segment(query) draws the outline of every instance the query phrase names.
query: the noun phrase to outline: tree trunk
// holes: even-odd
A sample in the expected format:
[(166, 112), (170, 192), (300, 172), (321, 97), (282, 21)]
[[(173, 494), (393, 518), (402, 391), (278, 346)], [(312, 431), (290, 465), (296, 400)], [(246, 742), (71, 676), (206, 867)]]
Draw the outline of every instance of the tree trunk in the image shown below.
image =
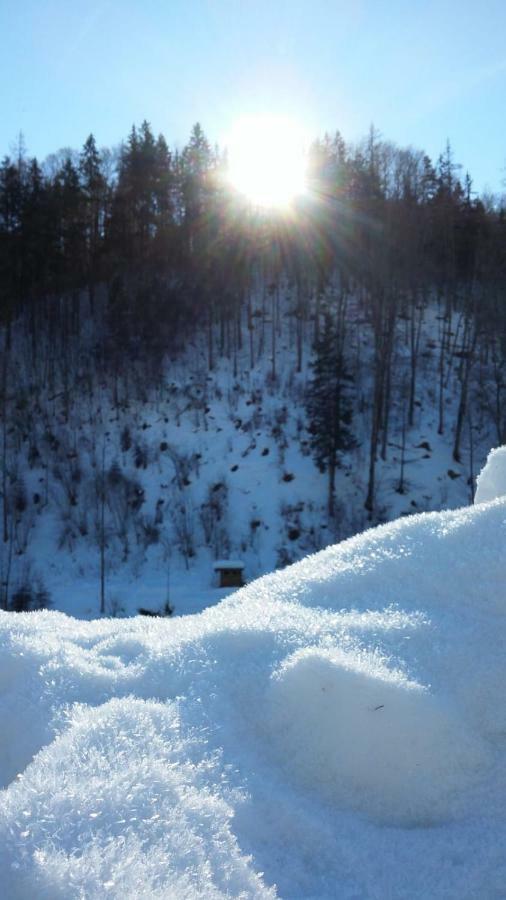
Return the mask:
[(461, 463), (461, 454), (460, 447), (464, 422), (466, 413), (470, 374), (474, 360), (474, 356), (477, 338), (477, 331), (475, 326), (473, 337), (469, 343), (464, 362), (465, 363), (462, 376), (460, 397), (457, 415), (453, 453), (453, 458), (457, 463)]
[(8, 367), (9, 345), (6, 334), (4, 339), (5, 343), (3, 356), (2, 377), (2, 481), (3, 513), (3, 542), (7, 543), (9, 538), (8, 529), (7, 479), (7, 383)]
[(254, 335), (253, 322), (252, 309), (251, 290), (248, 290), (247, 322), (247, 325), (249, 333), (250, 366), (250, 370), (253, 370), (254, 366)]
[(380, 421), (383, 398), (383, 374), (381, 370), (380, 359), (377, 358), (375, 363), (373, 407), (371, 428), (370, 451), (368, 485), (366, 500), (364, 505), (370, 514), (371, 519), (374, 508), (375, 498), (375, 479), (378, 443), (379, 439)]
[(275, 297), (275, 293), (273, 290), (272, 294), (271, 317), (271, 334), (272, 338), (271, 355), (271, 375), (273, 382), (276, 378), (276, 316)]
[(102, 449), (101, 485), (100, 504), (100, 593), (100, 614), (105, 615), (105, 438)]
[(401, 454), (400, 469), (399, 482), (397, 490), (399, 494), (403, 495), (405, 492), (405, 483), (404, 479), (405, 459), (406, 433), (406, 405), (404, 399), (403, 406), (402, 428), (401, 449)]
[(416, 315), (416, 293), (413, 296), (413, 306), (411, 319), (410, 338), (410, 361), (411, 365), (410, 370), (409, 401), (408, 421), (409, 427), (413, 427), (414, 423), (414, 412), (417, 370), (424, 308), (421, 301), (418, 318)]
[(303, 344), (303, 312), (302, 289), (302, 285), (300, 279), (297, 280), (297, 298), (296, 321), (297, 354), (297, 371), (299, 374), (302, 370)]
[(473, 431), (471, 415), (469, 413), (468, 417), (469, 439), (469, 459), (470, 477), (471, 499), (471, 503), (474, 503), (475, 490), (474, 473), (474, 454)]
[(329, 519), (333, 519), (335, 514), (335, 486), (336, 464), (335, 459), (329, 461), (328, 470), (328, 499), (327, 510)]
[(214, 367), (213, 348), (213, 322), (211, 305), (209, 303), (208, 312), (208, 367), (209, 371), (212, 371)]

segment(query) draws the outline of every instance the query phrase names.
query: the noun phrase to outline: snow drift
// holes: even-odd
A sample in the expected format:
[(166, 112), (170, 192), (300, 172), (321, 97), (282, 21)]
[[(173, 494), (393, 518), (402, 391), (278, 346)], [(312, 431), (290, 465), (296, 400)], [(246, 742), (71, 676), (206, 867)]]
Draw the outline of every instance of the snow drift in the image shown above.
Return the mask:
[(506, 880), (506, 706), (503, 699), (506, 680), (506, 497), (457, 511), (414, 516), (374, 529), (252, 584), (203, 614), (172, 620), (131, 619), (84, 622), (51, 612), (0, 615), (0, 777), (6, 789), (0, 794), (0, 858), (3, 898), (120, 898), (313, 898), (502, 897)]

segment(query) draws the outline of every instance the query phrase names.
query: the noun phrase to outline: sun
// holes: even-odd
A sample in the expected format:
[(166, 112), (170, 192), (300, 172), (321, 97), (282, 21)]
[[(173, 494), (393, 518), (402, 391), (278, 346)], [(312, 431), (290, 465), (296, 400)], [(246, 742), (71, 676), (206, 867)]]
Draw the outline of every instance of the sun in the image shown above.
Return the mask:
[(227, 141), (228, 157), (228, 179), (234, 188), (246, 197), (254, 207), (286, 209), (296, 197), (304, 193), (306, 188), (306, 161), (304, 149), (304, 131), (293, 120), (279, 116), (269, 116), (265, 115), (241, 118), (233, 128)]

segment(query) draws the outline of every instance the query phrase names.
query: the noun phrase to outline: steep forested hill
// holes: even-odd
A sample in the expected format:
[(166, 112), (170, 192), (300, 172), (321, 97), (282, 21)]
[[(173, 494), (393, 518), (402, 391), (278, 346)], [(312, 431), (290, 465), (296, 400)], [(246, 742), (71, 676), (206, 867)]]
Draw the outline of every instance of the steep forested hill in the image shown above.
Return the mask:
[(435, 165), (423, 152), (397, 148), (372, 131), (359, 146), (347, 146), (339, 135), (315, 142), (308, 157), (307, 192), (283, 212), (254, 211), (226, 182), (226, 157), (211, 149), (199, 125), (182, 152), (175, 152), (144, 123), (117, 152), (99, 151), (91, 135), (80, 154), (64, 152), (39, 165), (36, 160), (6, 158), (0, 168), (1, 410), (1, 606), (17, 610), (47, 604), (84, 616), (151, 610), (191, 611), (218, 599), (211, 563), (217, 558), (241, 558), (248, 579), (392, 517), (471, 502), (475, 474), (491, 447), (504, 441), (506, 224), (502, 206), (474, 196), (470, 176), (461, 179), (449, 145)]
[[(8, 575), (9, 605), (43, 603), (46, 590), (55, 606), (78, 615), (96, 615), (100, 607), (102, 574), (106, 614), (134, 612), (138, 606), (161, 611), (168, 600), (179, 613), (191, 611), (223, 596), (213, 585), (212, 559), (238, 557), (244, 561), (248, 580), (376, 523), (411, 513), (468, 504), (473, 498), (473, 477), (496, 438), (490, 411), (494, 386), (492, 365), (480, 347), (469, 376), (469, 400), (458, 463), (453, 458), (456, 418), (463, 388), (465, 323), (458, 310), (447, 323), (435, 299), (396, 316), (391, 364), (388, 426), (379, 439), (372, 511), (366, 508), (369, 484), (374, 382), (374, 334), (363, 303), (352, 296), (346, 309), (346, 376), (342, 385), (348, 401), (351, 446), (339, 452), (332, 512), (329, 516), (329, 472), (318, 469), (309, 398), (315, 381), (314, 318), (305, 323), (299, 372), (295, 336), (297, 326), (288, 285), (280, 293), (273, 366), (271, 313), (263, 310), (257, 296), (251, 332), (243, 321), (242, 347), (219, 348), (219, 333), (213, 369), (208, 368), (208, 335), (197, 328), (181, 350), (166, 355), (155, 385), (146, 376), (142, 354), (122, 371), (110, 373), (82, 369), (71, 336), (60, 353), (48, 342), (44, 364), (56, 371), (30, 385), (29, 346), (20, 326), (13, 330), (15, 378), (8, 393), (6, 439), (7, 541), (3, 543), (3, 579)], [(412, 315), (417, 316), (418, 354), (412, 425), (409, 421), (410, 333)], [(443, 430), (438, 434), (441, 389)]]

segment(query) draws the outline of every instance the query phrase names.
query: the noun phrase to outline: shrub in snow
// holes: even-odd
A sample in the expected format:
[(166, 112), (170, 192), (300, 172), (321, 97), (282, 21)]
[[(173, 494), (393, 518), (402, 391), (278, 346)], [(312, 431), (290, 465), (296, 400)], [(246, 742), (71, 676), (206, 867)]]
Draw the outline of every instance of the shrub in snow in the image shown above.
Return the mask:
[(79, 488), (82, 478), (82, 472), (79, 458), (76, 453), (69, 452), (63, 460), (55, 465), (53, 469), (53, 473), (54, 477), (60, 486), (60, 495), (57, 494), (57, 499), (61, 508), (70, 507), (77, 507), (79, 498)]
[(491, 451), (488, 456), (487, 461), (483, 469), (478, 476), (474, 501), (476, 504), (490, 501), (506, 495), (506, 446), (502, 446)]
[(128, 425), (125, 425), (121, 431), (120, 440), (120, 445), (122, 453), (127, 453), (130, 449), (132, 445), (132, 439), (130, 429)]
[(188, 454), (179, 452), (173, 447), (169, 445), (168, 452), (174, 468), (174, 478), (178, 489), (181, 490), (190, 484), (190, 476), (198, 463), (197, 454)]
[(27, 459), (28, 465), (32, 469), (39, 463), (40, 455), (36, 442), (32, 434), (30, 437), (30, 442)]
[(224, 476), (220, 481), (209, 485), (207, 491), (206, 498), (200, 507), (200, 520), (203, 532), (205, 544), (213, 550), (215, 556), (218, 557), (229, 552), (230, 544), (228, 533), (228, 484)]
[(135, 525), (137, 543), (145, 550), (150, 546), (157, 544), (160, 538), (160, 530), (152, 517), (144, 516), (137, 519)]
[(189, 559), (195, 557), (195, 512), (194, 507), (191, 501), (188, 497), (181, 493), (179, 499), (171, 506), (171, 515), (174, 533), (177, 546), (184, 559), (186, 568), (189, 569)]
[(13, 554), (13, 544), (11, 539), (8, 543), (0, 542), (0, 609), (17, 612), (47, 608), (50, 604), (50, 595), (46, 588), (42, 578), (38, 572), (34, 572), (31, 560), (23, 556), (19, 558)]
[(136, 468), (141, 469), (139, 468), (147, 469), (148, 463), (148, 449), (146, 443), (136, 443), (134, 453), (134, 460)]
[(14, 511), (19, 518), (25, 511), (27, 509), (28, 503), (26, 488), (24, 481), (21, 479), (17, 479), (14, 483), (12, 494), (12, 503)]
[(41, 578), (31, 579), (28, 572), (12, 593), (9, 605), (9, 609), (15, 612), (23, 612), (31, 610), (41, 610), (49, 607), (51, 603), (50, 596)]
[(282, 569), (291, 564), (293, 560), (290, 553), (285, 545), (281, 545), (277, 548), (276, 567), (278, 569)]

